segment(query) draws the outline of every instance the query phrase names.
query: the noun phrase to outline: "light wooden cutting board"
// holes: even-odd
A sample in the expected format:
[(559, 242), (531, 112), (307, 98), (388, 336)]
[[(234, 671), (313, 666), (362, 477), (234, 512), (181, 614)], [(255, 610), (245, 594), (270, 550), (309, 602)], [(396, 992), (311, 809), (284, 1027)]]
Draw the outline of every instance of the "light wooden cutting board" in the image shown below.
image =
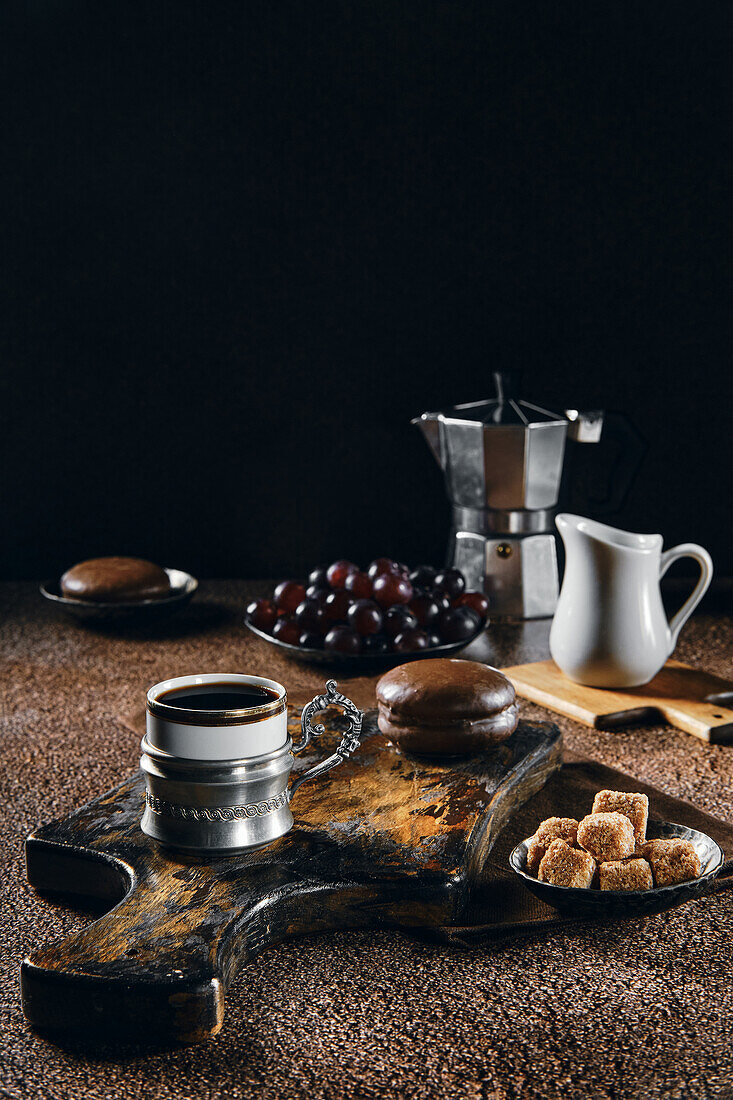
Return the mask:
[(587, 687), (576, 683), (565, 676), (551, 659), (503, 669), (519, 695), (547, 708), (599, 729), (609, 729), (626, 725), (665, 722), (712, 744), (733, 743), (733, 682), (675, 661), (668, 661), (660, 673), (647, 684), (637, 688), (614, 690)]

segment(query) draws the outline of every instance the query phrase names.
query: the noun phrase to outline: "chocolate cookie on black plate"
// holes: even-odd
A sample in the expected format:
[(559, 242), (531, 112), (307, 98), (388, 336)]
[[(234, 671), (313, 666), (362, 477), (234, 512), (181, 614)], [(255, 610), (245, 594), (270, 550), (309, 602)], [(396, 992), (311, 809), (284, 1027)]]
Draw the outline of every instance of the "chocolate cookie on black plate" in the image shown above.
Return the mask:
[(97, 603), (121, 603), (163, 598), (171, 594), (170, 580), (164, 568), (143, 559), (114, 556), (87, 560), (77, 564), (65, 572), (61, 579), (61, 591), (64, 596)]
[(427, 659), (401, 665), (382, 676), (377, 685), (378, 719), (379, 728), (389, 739), (408, 752), (434, 756), (463, 756), (478, 753), (508, 738), (518, 724), (518, 710), (514, 687), (500, 671), (482, 663), (457, 659)]

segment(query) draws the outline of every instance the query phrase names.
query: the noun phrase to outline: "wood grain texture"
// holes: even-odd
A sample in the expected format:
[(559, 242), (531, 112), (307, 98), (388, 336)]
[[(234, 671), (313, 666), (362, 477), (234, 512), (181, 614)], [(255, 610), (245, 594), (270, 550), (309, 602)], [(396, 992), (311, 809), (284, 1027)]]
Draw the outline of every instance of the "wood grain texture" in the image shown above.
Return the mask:
[(708, 743), (727, 744), (733, 742), (733, 682), (675, 661), (669, 661), (655, 678), (647, 684), (637, 688), (618, 690), (593, 688), (578, 684), (566, 677), (551, 659), (512, 667), (503, 670), (513, 683), (518, 694), (542, 706), (599, 729), (608, 729), (635, 724), (666, 722)]
[[(490, 849), (509, 815), (537, 791), (560, 762), (561, 736), (554, 725), (521, 723), (511, 738), (488, 754), (455, 763), (422, 762), (397, 752), (380, 734), (373, 713), (367, 719), (362, 746), (355, 756), (314, 784), (305, 785), (294, 800), (295, 829), (262, 850), (225, 857), (186, 856), (157, 847), (140, 830), (144, 785), (139, 773), (65, 819), (41, 828), (26, 841), (28, 879), (38, 890), (96, 897), (117, 905), (79, 933), (35, 951), (22, 965), (21, 979), (24, 1013), (38, 1028), (94, 1030), (197, 1042), (215, 1035), (223, 1023), (225, 989), (235, 972), (272, 942), (306, 933), (351, 927), (439, 927), (462, 920)], [(295, 773), (305, 770), (336, 746), (339, 723), (334, 718), (325, 737), (296, 761)]]

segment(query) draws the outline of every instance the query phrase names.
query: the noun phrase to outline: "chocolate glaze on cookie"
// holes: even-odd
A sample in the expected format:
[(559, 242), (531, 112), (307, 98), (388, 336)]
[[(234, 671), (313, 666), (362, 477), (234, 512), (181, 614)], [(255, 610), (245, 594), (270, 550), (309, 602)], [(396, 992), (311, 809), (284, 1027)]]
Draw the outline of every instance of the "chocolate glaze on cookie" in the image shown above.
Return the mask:
[(453, 659), (428, 659), (404, 664), (385, 674), (377, 683), (378, 721), (380, 731), (406, 751), (431, 756), (460, 756), (475, 754), (504, 740), (517, 728), (518, 712), (514, 688), (504, 675), (492, 667), (476, 662)]
[(170, 595), (170, 582), (165, 570), (151, 562), (142, 559), (123, 557), (104, 557), (81, 562), (69, 569), (61, 578), (61, 591), (65, 596), (97, 603), (135, 602), (140, 600), (161, 598)]

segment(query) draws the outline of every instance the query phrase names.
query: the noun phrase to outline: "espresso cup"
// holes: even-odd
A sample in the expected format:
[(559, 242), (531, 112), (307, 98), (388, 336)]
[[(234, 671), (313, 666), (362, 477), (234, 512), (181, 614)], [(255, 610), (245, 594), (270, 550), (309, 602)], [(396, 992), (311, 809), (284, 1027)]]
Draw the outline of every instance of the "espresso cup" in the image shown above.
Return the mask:
[[(150, 746), (177, 758), (204, 761), (221, 761), (258, 757), (282, 748), (288, 740), (287, 723), (287, 696), (285, 688), (276, 681), (256, 675), (213, 673), (175, 677), (156, 684), (147, 691), (146, 721), (147, 740)], [(261, 705), (234, 707), (227, 709), (188, 709), (183, 705), (176, 705), (176, 698), (195, 692), (203, 697), (228, 690), (233, 693), (249, 687), (266, 692), (272, 698), (264, 698)]]
[[(334, 681), (327, 682), (325, 694), (314, 697), (301, 713), (301, 736), (294, 746), (287, 732), (286, 689), (275, 681), (259, 676), (217, 673), (173, 678), (154, 685), (147, 693), (147, 731), (142, 743), (141, 769), (145, 780), (145, 806), (140, 828), (147, 836), (166, 846), (193, 852), (231, 853), (268, 844), (287, 833), (294, 825), (289, 803), (294, 793), (305, 781), (317, 778), (342, 762), (359, 746), (363, 716), (353, 702), (338, 692)], [(289, 782), (294, 753), (302, 751), (324, 728), (311, 722), (314, 715), (332, 705), (342, 708), (348, 725), (335, 752)], [(263, 694), (265, 702), (237, 707), (236, 695), (247, 691)], [(206, 704), (207, 694), (212, 696), (211, 709)], [(227, 708), (220, 706), (223, 691)]]

